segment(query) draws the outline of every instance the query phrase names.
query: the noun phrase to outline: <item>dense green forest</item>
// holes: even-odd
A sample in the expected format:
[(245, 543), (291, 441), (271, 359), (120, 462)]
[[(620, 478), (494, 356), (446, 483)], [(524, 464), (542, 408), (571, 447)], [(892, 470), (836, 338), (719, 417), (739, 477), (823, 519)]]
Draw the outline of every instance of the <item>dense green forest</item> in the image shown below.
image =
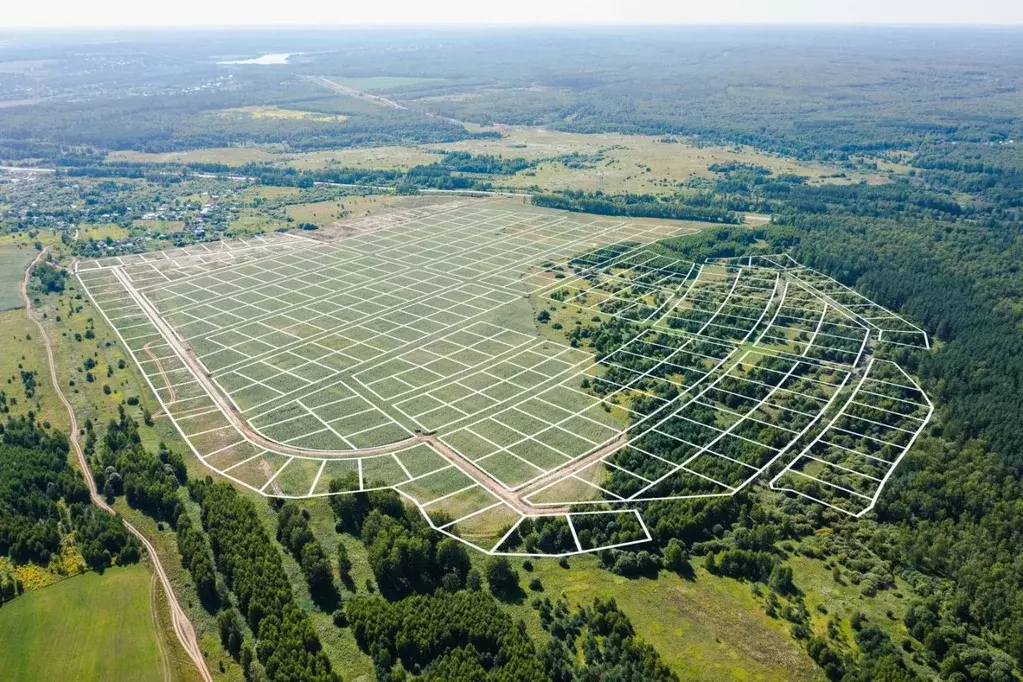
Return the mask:
[[(67, 152), (79, 153), (92, 149), (126, 149), (154, 152), (245, 144), (283, 144), (298, 151), (341, 147), (459, 141), (472, 136), (462, 126), (413, 112), (369, 107), (359, 100), (333, 94), (296, 76), (284, 80), (251, 73), (228, 82), (201, 71), (192, 75), (197, 79), (213, 78), (217, 85), (143, 97), (103, 98), (47, 103), (45, 116), (39, 116), (36, 106), (0, 108), (0, 158), (29, 158), (58, 159)], [(290, 118), (254, 115), (243, 108), (268, 106), (299, 109), (310, 115)]]
[[(0, 159), (51, 158), (92, 148), (158, 151), (252, 143), (280, 144), (299, 149), (453, 141), (473, 135), (458, 123), (540, 125), (569, 131), (686, 135), (710, 142), (741, 143), (802, 158), (842, 159), (912, 149), (936, 141), (979, 143), (1020, 140), (1020, 59), (1015, 29), (877, 28), (867, 31), (838, 27), (758, 29), (751, 27), (650, 27), (611, 31), (595, 28), (567, 33), (551, 29), (458, 31), (410, 29), (390, 34), (339, 30), (224, 33), (198, 40), (173, 32), (115, 35), (98, 45), (86, 38), (54, 42), (37, 35), (18, 36), (0, 47), (0, 62), (44, 58), (32, 70), (11, 69), (0, 72), (0, 90), (20, 105), (0, 108)], [(385, 93), (408, 109), (385, 107), (327, 90), (304, 75), (354, 78), (354, 86)], [(218, 63), (220, 55), (254, 56), (269, 51), (303, 53), (286, 66), (258, 67)], [(323, 115), (292, 118), (248, 115), (240, 108), (274, 106)], [(40, 116), (38, 99), (45, 99), (46, 115)], [(394, 85), (374, 78), (399, 78)]]
[[(32, 562), (45, 566), (62, 551), (62, 540), (70, 536), (88, 566), (99, 571), (113, 564), (135, 563), (140, 555), (139, 545), (118, 520), (92, 505), (85, 484), (68, 462), (69, 446), (64, 435), (36, 422), (31, 413), (27, 417), (13, 418), (0, 426), (0, 553), (17, 564)], [(0, 602), (13, 595), (7, 588)]]
[[(910, 631), (934, 654), (934, 666), (946, 679), (1007, 679), (1006, 664), (976, 648), (983, 639), (1023, 662), (1023, 525), (1023, 423), (1017, 417), (1023, 413), (1023, 330), (1023, 292), (1019, 272), (1023, 248), (1019, 204), (998, 199), (1019, 185), (1018, 169), (1000, 162), (1005, 156), (954, 155), (938, 170), (935, 151), (921, 157), (916, 178), (896, 186), (810, 187), (799, 181), (750, 182), (742, 192), (744, 200), (771, 207), (778, 227), (760, 230), (723, 230), (684, 240), (669, 240), (664, 246), (692, 256), (726, 256), (783, 249), (891, 307), (902, 310), (933, 330), (939, 344), (933, 353), (901, 349), (892, 355), (920, 376), (939, 403), (939, 417), (893, 477), (877, 508), (875, 527), (863, 545), (895, 571), (923, 572), (920, 585), (920, 605), (911, 615)], [(796, 525), (778, 537), (798, 537), (825, 522), (846, 525), (822, 512), (794, 516)], [(770, 566), (741, 568), (753, 555), (724, 570), (718, 554), (717, 571), (764, 574)], [(953, 200), (951, 190), (972, 193)], [(799, 527), (802, 517), (811, 527)]]

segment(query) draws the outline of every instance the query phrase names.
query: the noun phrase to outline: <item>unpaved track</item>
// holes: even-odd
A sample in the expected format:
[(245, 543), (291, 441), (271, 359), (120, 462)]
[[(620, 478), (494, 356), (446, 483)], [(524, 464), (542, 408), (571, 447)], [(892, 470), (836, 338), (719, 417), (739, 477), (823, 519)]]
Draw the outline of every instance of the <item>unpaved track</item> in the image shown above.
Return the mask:
[(143, 349), (155, 364), (167, 390), (170, 399), (169, 402), (173, 402), (177, 400), (177, 395), (172, 384), (166, 374), (166, 372), (160, 359), (152, 352), (151, 347), (153, 343), (152, 341), (144, 345)]
[[(519, 495), (523, 498), (564, 477), (574, 474), (626, 445), (628, 441), (628, 436), (624, 434), (617, 439), (588, 453), (560, 468), (549, 472), (518, 491)], [(543, 506), (549, 513), (569, 512), (569, 507), (553, 507)]]
[(539, 509), (524, 500), (520, 493), (509, 490), (493, 478), (488, 473), (460, 455), (434, 435), (421, 436), (432, 448), (455, 465), (459, 469), (498, 498), (505, 502), (524, 515), (531, 516), (564, 513), (569, 511), (569, 507), (550, 507)]
[(158, 588), (158, 579), (155, 573), (151, 577), (150, 596), (151, 619), (160, 654), (160, 666), (161, 676), (164, 682), (171, 682), (172, 678), (168, 654), (159, 625), (158, 610), (158, 601), (159, 597)]
[(305, 76), (306, 79), (333, 91), (343, 95), (363, 100), (383, 107), (401, 110), (408, 110), (408, 107), (402, 105), (388, 98), (382, 96), (369, 94), (340, 84), (325, 77), (319, 76)]
[(188, 367), (191, 372), (231, 425), (248, 439), (262, 448), (281, 453), (303, 456), (335, 458), (356, 457), (375, 454), (384, 454), (422, 442), (422, 437), (417, 435), (394, 443), (379, 447), (354, 450), (317, 450), (283, 444), (270, 440), (255, 432), (236, 411), (233, 403), (222, 394), (190, 347), (162, 317), (145, 296), (136, 290), (133, 284), (118, 266), (112, 272), (153, 325)]
[[(28, 317), (37, 327), (46, 350), (51, 381), (56, 394), (66, 409), (69, 417), (70, 432), (69, 437), (94, 505), (115, 516), (119, 516), (98, 492), (80, 441), (79, 427), (73, 407), (62, 391), (50, 338), (44, 326), (34, 313), (28, 289), (32, 268), (45, 257), (48, 249), (44, 249), (30, 265), (26, 271), (21, 286), (21, 293)], [(145, 549), (155, 573), (162, 585), (170, 607), (175, 633), (182, 646), (192, 659), (205, 682), (214, 682), (197, 641), (194, 629), (180, 605), (154, 546), (140, 531), (121, 517), (127, 530), (138, 539)]]
[[(247, 439), (260, 447), (277, 453), (311, 457), (343, 459), (390, 453), (418, 444), (426, 444), (498, 498), (525, 515), (555, 514), (568, 512), (569, 507), (535, 507), (523, 499), (520, 493), (509, 490), (485, 471), (460, 455), (435, 436), (418, 433), (406, 439), (385, 445), (369, 448), (345, 450), (316, 450), (279, 443), (266, 438), (255, 431), (241, 415), (237, 413), (233, 404), (219, 389), (186, 341), (168, 324), (144, 295), (135, 288), (133, 283), (123, 272), (120, 267), (113, 267), (112, 272), (168, 344), (173, 348), (233, 427)], [(606, 454), (605, 448), (601, 448), (582, 458), (583, 466), (592, 462), (594, 458)]]

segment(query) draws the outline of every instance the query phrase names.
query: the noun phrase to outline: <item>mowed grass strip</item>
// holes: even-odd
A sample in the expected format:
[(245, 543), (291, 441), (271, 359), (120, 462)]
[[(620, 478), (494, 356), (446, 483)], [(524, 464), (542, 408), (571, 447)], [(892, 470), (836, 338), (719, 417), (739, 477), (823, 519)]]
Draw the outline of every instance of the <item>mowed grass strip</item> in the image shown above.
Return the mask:
[(89, 680), (148, 681), (160, 678), (161, 656), (151, 614), (149, 573), (142, 565), (110, 568), (102, 575), (90, 572), (20, 597), (0, 609), (0, 640), (3, 644), (3, 653), (0, 657), (0, 679), (10, 682), (46, 680)]

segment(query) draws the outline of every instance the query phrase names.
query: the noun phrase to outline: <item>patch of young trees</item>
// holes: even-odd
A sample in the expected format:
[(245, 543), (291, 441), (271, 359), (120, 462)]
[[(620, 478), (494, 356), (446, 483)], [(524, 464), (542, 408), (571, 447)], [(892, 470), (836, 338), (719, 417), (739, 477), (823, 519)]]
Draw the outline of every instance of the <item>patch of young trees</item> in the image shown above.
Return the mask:
[(256, 638), (255, 655), (269, 680), (310, 680), (314, 682), (332, 682), (337, 679), (309, 619), (296, 605), (283, 565), (281, 556), (258, 517), (254, 504), (225, 482), (213, 482), (209, 477), (204, 481), (190, 481), (189, 491), (201, 508), (201, 517), (217, 567), (234, 596), (239, 610)]
[[(417, 511), (408, 509), (393, 490), (379, 490), (334, 495), (329, 500), (337, 519), (337, 528), (359, 537), (366, 546), (370, 564), (381, 591), (389, 597), (396, 598), (415, 593), (429, 593), (440, 587), (453, 591), (465, 586), (470, 567), (469, 557), (463, 545), (456, 540), (434, 532)], [(351, 474), (331, 480), (329, 486), (331, 492), (348, 491), (358, 488), (357, 480)]]
[(65, 269), (51, 264), (47, 262), (42, 262), (35, 265), (32, 270), (32, 275), (34, 279), (38, 280), (38, 284), (41, 290), (45, 293), (62, 293), (65, 288), (68, 275)]
[(292, 502), (285, 502), (278, 511), (278, 524), (277, 539), (293, 556), (299, 564), (308, 583), (310, 591), (314, 598), (321, 601), (329, 596), (334, 590), (331, 567), (326, 555), (320, 543), (314, 536), (309, 523), (309, 512)]
[[(551, 634), (551, 639), (539, 653), (549, 680), (556, 682), (580, 682), (597, 679), (622, 680), (641, 680), (655, 682), (671, 682), (679, 679), (668, 667), (655, 649), (636, 635), (630, 620), (619, 608), (614, 599), (595, 599), (591, 604), (572, 610), (563, 598), (555, 602), (546, 598), (533, 600), (533, 606), (539, 613), (542, 627)], [(581, 662), (577, 653), (581, 650)]]
[[(181, 503), (177, 493), (185, 478), (185, 466), (179, 455), (162, 446), (156, 454), (149, 451), (142, 445), (137, 423), (119, 405), (119, 418), (109, 422), (99, 449), (94, 456), (95, 469), (94, 476), (98, 488), (110, 499), (123, 494), (130, 505), (161, 521), (174, 525), (181, 514)], [(89, 423), (86, 431), (91, 431), (93, 426)]]

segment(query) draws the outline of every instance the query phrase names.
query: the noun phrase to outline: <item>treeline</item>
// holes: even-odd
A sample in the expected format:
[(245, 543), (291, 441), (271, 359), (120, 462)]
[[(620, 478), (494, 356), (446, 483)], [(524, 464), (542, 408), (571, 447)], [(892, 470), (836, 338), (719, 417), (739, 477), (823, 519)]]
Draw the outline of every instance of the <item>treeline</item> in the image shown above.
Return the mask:
[(215, 566), (212, 560), (212, 551), (207, 538), (201, 527), (195, 527), (187, 513), (182, 512), (177, 521), (177, 545), (183, 567), (189, 571), (201, 602), (208, 611), (215, 612), (220, 605), (222, 600), (217, 588), (217, 579)]
[[(208, 536), (217, 567), (234, 597), (238, 609), (256, 639), (255, 656), (269, 680), (291, 681), (302, 680), (330, 682), (337, 680), (311, 622), (296, 604), (279, 552), (266, 532), (251, 501), (241, 495), (226, 482), (215, 483), (209, 477), (203, 481), (189, 481), (189, 493), (200, 506), (202, 524)], [(226, 647), (241, 648), (240, 626), (228, 612), (221, 620)], [(246, 648), (241, 655), (244, 661), (253, 666)]]
[(93, 462), (95, 484), (111, 502), (115, 496), (124, 495), (128, 504), (159, 521), (175, 524), (182, 511), (178, 490), (186, 480), (186, 470), (181, 455), (161, 446), (155, 455), (142, 445), (137, 423), (127, 415), (122, 404), (118, 409), (119, 418), (109, 422), (103, 436), (100, 449), (96, 450), (96, 435), (91, 421), (86, 422), (86, 453)]
[(130, 536), (120, 521), (90, 504), (87, 487), (69, 463), (69, 447), (65, 438), (40, 426), (31, 413), (24, 417), (12, 418), (0, 427), (0, 556), (6, 556), (15, 564), (34, 562), (45, 566), (61, 549), (61, 540), (72, 536), (88, 567), (100, 570), (114, 564), (133, 563), (139, 559), (140, 549), (137, 541)]
[(975, 205), (959, 203), (951, 188), (929, 187), (912, 178), (902, 178), (895, 181), (877, 185), (828, 183), (809, 185), (805, 176), (782, 174), (773, 176), (767, 169), (746, 164), (716, 164), (709, 167), (718, 174), (710, 186), (714, 194), (732, 210), (776, 214), (815, 214), (928, 219), (946, 219), (974, 215), (982, 208)]
[(441, 161), (432, 164), (455, 172), (500, 175), (513, 175), (523, 170), (534, 167), (537, 163), (521, 158), (507, 158), (491, 155), (479, 155), (468, 152), (447, 152)]
[(452, 593), (439, 592), (431, 595), (415, 595), (393, 603), (373, 596), (358, 596), (347, 603), (346, 612), (353, 634), (361, 649), (373, 657), (378, 680), (401, 679), (400, 674), (392, 675), (395, 663), (400, 662), (405, 670), (423, 674), (421, 679), (449, 682), (487, 679), (513, 682), (540, 681), (548, 679), (532, 642), (526, 634), (500, 606), (494, 598), (482, 592), (459, 591)]
[(321, 602), (330, 597), (334, 591), (331, 567), (323, 548), (312, 532), (309, 522), (309, 512), (291, 501), (280, 506), (278, 513), (278, 526), (277, 539), (295, 558), (307, 580), (310, 592), (314, 599)]
[(737, 224), (742, 223), (742, 216), (724, 207), (716, 206), (700, 206), (688, 204), (678, 198), (666, 198), (649, 195), (626, 194), (606, 195), (600, 192), (567, 191), (559, 194), (539, 194), (532, 197), (533, 205), (570, 211), (592, 213), (602, 215), (700, 221)]
[(264, 185), (310, 188), (319, 183), (334, 183), (348, 185), (379, 186), (398, 189), (419, 188), (454, 190), (489, 190), (493, 186), (491, 181), (477, 175), (509, 175), (531, 166), (533, 162), (460, 152), (452, 152), (444, 156), (442, 160), (429, 164), (415, 166), (404, 172), (387, 169), (347, 168), (331, 168), (312, 170), (298, 170), (290, 166), (278, 166), (261, 163), (249, 163), (239, 166), (216, 163), (190, 163), (186, 165), (169, 163), (153, 164), (129, 162), (105, 163), (91, 160), (81, 165), (63, 164), (59, 172), (70, 177), (105, 177), (144, 178), (155, 183), (179, 181), (190, 173), (203, 173), (250, 178)]

